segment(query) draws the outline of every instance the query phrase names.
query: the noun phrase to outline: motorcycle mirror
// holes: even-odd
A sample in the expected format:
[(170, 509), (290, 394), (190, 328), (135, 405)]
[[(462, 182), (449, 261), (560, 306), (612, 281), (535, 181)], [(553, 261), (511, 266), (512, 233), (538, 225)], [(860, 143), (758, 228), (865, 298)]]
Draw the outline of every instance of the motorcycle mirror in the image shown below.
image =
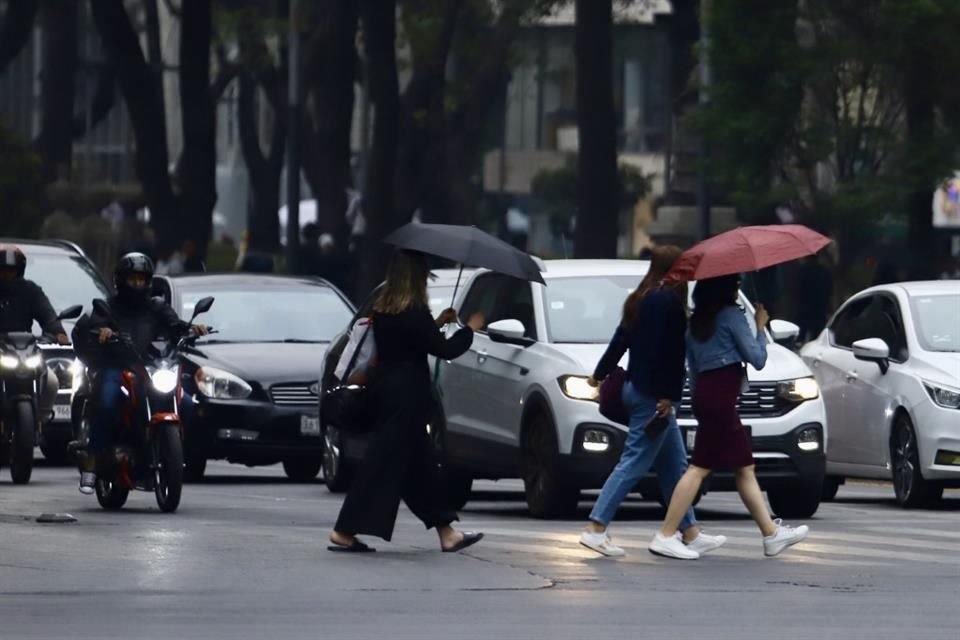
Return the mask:
[(83, 310), (82, 305), (75, 305), (67, 308), (63, 310), (58, 314), (57, 319), (60, 320), (70, 319), (74, 319), (78, 318), (81, 314)]
[(205, 297), (198, 301), (194, 307), (193, 314), (191, 321), (196, 318), (200, 314), (208, 312), (212, 306), (214, 302), (215, 298), (209, 296)]

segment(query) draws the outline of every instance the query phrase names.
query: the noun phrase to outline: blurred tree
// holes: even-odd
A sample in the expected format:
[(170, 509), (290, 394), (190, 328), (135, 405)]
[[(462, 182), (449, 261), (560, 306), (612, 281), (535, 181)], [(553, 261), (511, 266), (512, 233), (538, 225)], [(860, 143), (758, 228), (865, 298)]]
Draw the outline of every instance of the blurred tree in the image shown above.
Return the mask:
[(35, 237), (43, 221), (43, 186), (40, 157), (4, 125), (0, 122), (0, 210), (3, 220), (0, 224), (0, 235), (16, 237)]
[(8, 64), (14, 60), (30, 39), (39, 5), (37, 0), (7, 0), (4, 4), (5, 10), (0, 13), (0, 72), (4, 71)]

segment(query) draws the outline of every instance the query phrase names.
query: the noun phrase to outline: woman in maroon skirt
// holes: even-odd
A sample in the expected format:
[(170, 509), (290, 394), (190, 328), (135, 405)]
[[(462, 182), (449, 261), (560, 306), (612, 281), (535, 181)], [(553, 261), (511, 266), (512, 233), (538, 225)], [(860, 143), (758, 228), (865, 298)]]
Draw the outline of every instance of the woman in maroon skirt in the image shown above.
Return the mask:
[[(681, 519), (692, 503), (703, 481), (715, 470), (735, 470), (738, 493), (763, 534), (764, 555), (774, 556), (805, 538), (808, 532), (807, 526), (791, 527), (771, 519), (756, 477), (750, 439), (739, 419), (736, 402), (746, 382), (745, 362), (761, 370), (767, 359), (765, 329), (770, 317), (759, 303), (755, 315), (757, 329), (755, 335), (737, 301), (740, 282), (739, 276), (731, 275), (700, 281), (693, 292), (694, 310), (687, 339), (687, 357), (693, 396), (693, 408), (698, 425), (691, 464), (674, 491), (663, 526), (649, 547), (654, 554), (662, 547), (662, 541), (675, 535)], [(696, 559), (699, 555), (692, 552), (681, 556), (672, 553), (668, 556), (683, 559)]]

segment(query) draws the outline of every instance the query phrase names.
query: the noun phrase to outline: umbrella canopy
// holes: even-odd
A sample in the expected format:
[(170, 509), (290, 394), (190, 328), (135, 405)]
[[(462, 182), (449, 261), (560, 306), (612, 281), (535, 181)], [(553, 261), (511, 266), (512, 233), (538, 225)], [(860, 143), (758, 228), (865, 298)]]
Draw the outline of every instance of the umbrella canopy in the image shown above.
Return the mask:
[(394, 231), (384, 241), (399, 248), (417, 251), (438, 257), (445, 258), (467, 266), (486, 268), (525, 280), (544, 283), (539, 267), (530, 255), (495, 237), (475, 227), (435, 224), (409, 223)]
[(733, 274), (755, 271), (803, 257), (815, 254), (832, 242), (829, 238), (802, 225), (767, 225), (741, 227), (718, 235), (703, 241), (683, 253), (666, 278), (673, 280), (699, 280)]

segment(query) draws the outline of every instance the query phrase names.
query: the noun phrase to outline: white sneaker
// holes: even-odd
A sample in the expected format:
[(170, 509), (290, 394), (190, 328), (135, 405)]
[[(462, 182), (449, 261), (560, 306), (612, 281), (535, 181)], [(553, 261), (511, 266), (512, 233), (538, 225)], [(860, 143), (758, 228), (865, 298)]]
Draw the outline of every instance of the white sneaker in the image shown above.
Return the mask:
[(580, 544), (596, 552), (608, 557), (622, 557), (626, 554), (623, 549), (613, 544), (610, 536), (606, 532), (602, 533), (596, 533), (585, 531), (580, 534)]
[(81, 475), (79, 490), (83, 495), (92, 495), (95, 491), (96, 475), (92, 472), (83, 471)]
[(686, 547), (702, 555), (706, 554), (719, 548), (727, 541), (726, 537), (722, 535), (713, 536), (700, 532), (697, 538), (691, 542), (686, 543)]
[(657, 533), (649, 546), (649, 551), (654, 554), (665, 557), (678, 559), (691, 560), (699, 559), (700, 555), (697, 551), (690, 548), (682, 542), (679, 532), (673, 536), (666, 537), (659, 533)]
[(800, 542), (805, 539), (810, 529), (805, 525), (794, 527), (782, 524), (782, 520), (778, 519), (774, 521), (778, 528), (776, 532), (772, 535), (764, 537), (763, 542), (765, 556), (774, 556), (778, 555), (791, 546)]

